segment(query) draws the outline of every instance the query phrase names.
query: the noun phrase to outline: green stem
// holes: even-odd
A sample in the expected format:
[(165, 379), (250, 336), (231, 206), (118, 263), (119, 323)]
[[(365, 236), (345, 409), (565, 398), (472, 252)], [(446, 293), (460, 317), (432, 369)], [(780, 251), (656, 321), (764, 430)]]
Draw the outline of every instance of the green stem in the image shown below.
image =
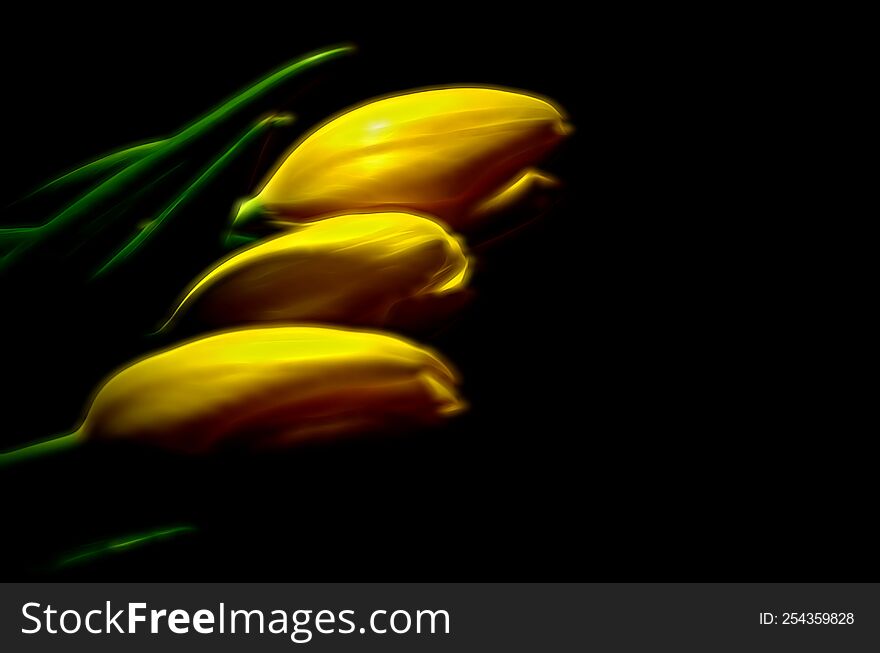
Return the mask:
[(288, 115), (280, 115), (265, 119), (252, 126), (232, 145), (213, 161), (155, 218), (148, 222), (146, 226), (128, 241), (93, 274), (92, 279), (101, 277), (135, 253), (142, 245), (185, 205), (191, 200), (235, 158), (246, 147), (269, 129), (279, 125), (289, 125), (293, 118)]
[(142, 158), (151, 151), (162, 145), (165, 140), (159, 140), (139, 144), (111, 152), (103, 156), (79, 166), (49, 181), (44, 183), (16, 201), (11, 206), (49, 191), (56, 191), (80, 181), (87, 181), (104, 173), (109, 172), (123, 164), (131, 163)]
[(245, 228), (250, 223), (261, 219), (265, 219), (270, 213), (259, 196), (243, 199), (239, 203), (230, 227), (230, 231)]
[(17, 246), (24, 240), (35, 235), (39, 232), (40, 227), (15, 227), (11, 228), (0, 228), (0, 252), (4, 252), (13, 249)]
[(57, 214), (44, 225), (38, 237), (24, 240), (0, 261), (0, 271), (14, 266), (34, 248), (52, 237), (62, 238), (71, 225), (87, 220), (117, 202), (134, 188), (146, 183), (155, 172), (197, 142), (211, 134), (220, 125), (270, 91), (297, 74), (321, 62), (353, 51), (353, 47), (347, 45), (314, 52), (289, 64), (251, 86), (184, 128), (174, 136), (165, 140), (162, 146), (155, 149), (142, 158), (132, 163), (88, 191)]
[(85, 562), (112, 554), (186, 534), (194, 533), (198, 531), (194, 526), (187, 524), (182, 524), (154, 529), (150, 531), (128, 535), (94, 543), (75, 552), (67, 554), (56, 561), (55, 568), (60, 569)]
[(258, 240), (257, 236), (253, 236), (242, 234), (238, 234), (233, 232), (229, 232), (224, 241), (224, 244), (229, 250), (251, 244)]
[(355, 49), (353, 45), (344, 44), (310, 53), (297, 60), (282, 67), (242, 92), (226, 101), (216, 108), (182, 129), (173, 139), (187, 140), (192, 137), (197, 136), (214, 125), (225, 120), (240, 109), (271, 90), (289, 78), (319, 63), (343, 55), (352, 53)]
[(0, 454), (0, 468), (16, 464), (37, 458), (62, 452), (78, 446), (82, 440), (79, 430), (55, 437), (5, 453)]

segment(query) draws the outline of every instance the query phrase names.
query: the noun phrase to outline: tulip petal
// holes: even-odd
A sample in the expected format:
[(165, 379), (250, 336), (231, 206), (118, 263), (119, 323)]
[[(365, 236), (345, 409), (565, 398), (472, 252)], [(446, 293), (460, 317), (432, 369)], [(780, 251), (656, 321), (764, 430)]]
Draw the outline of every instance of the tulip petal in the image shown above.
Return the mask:
[(227, 446), (254, 448), (280, 446), (309, 439), (429, 425), (464, 409), (456, 389), (458, 375), (438, 354), (405, 339), (377, 332), (316, 327), (290, 326), (236, 330), (200, 338), (144, 358), (111, 376), (97, 392), (79, 432), (85, 439), (134, 441), (182, 452), (203, 452)]
[(547, 100), (517, 92), (493, 88), (459, 87), (410, 92), (368, 102), (329, 120), (294, 146), (264, 182), (258, 194), (241, 202), (232, 226), (237, 230), (277, 219), (299, 224), (346, 212), (402, 210), (434, 215), (456, 229), (469, 228), (472, 209), (485, 201), (488, 196), (522, 174), (523, 170), (545, 156), (569, 132), (562, 113)]
[(437, 297), (463, 289), (469, 277), (469, 261), (460, 240), (439, 223), (425, 217), (402, 213), (373, 213), (338, 216), (301, 226), (236, 253), (206, 272), (185, 294), (163, 329), (185, 314), (195, 314), (204, 323), (213, 326), (275, 322), (311, 322), (374, 326), (388, 326), (392, 308), (398, 303), (415, 298)]

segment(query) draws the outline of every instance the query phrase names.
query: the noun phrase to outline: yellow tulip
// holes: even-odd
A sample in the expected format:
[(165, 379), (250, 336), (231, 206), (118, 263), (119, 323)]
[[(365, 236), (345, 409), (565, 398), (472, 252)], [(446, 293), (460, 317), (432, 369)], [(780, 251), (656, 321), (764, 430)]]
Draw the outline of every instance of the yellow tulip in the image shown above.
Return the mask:
[(419, 311), (431, 310), (427, 302), (463, 289), (468, 279), (468, 258), (459, 239), (434, 220), (406, 213), (372, 213), (337, 216), (301, 226), (236, 253), (201, 276), (191, 287), (173, 313), (169, 324), (184, 314), (195, 314), (202, 323), (214, 326), (279, 322), (317, 322), (350, 325), (379, 326), (400, 325), (394, 321), (395, 311), (403, 301), (419, 300)]
[(237, 330), (197, 339), (145, 358), (111, 376), (98, 391), (75, 438), (98, 440), (128, 440), (185, 452), (203, 452), (223, 446), (258, 448), (282, 446), (308, 439), (429, 424), (461, 411), (464, 405), (456, 393), (457, 375), (436, 353), (398, 337), (365, 331), (296, 326)]
[(333, 213), (382, 210), (416, 211), (436, 216), (461, 231), (478, 219), (487, 203), (516, 199), (522, 190), (524, 173), (559, 143), (568, 130), (562, 113), (548, 101), (521, 93), (501, 89), (460, 87), (412, 92), (370, 102), (332, 118), (294, 146), (264, 183), (258, 194), (241, 204), (233, 225), (234, 229), (262, 219), (296, 222), (310, 221)]

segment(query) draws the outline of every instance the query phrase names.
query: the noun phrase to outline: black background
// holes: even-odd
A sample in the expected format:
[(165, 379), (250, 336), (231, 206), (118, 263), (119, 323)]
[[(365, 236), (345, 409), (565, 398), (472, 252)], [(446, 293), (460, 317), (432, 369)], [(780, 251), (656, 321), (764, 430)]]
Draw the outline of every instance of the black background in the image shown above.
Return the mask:
[[(404, 11), (383, 6), (354, 17), (340, 7), (331, 18), (252, 7), (194, 19), (157, 9), (102, 24), (83, 14), (14, 20), (24, 39), (4, 45), (4, 196), (11, 200), (45, 177), (122, 144), (170, 132), (241, 87), (308, 49), (353, 40), (361, 52), (308, 75), (280, 102), (300, 117), (291, 134), (272, 141), (277, 149), (324, 116), (369, 96), (431, 84), (480, 83), (518, 87), (551, 97), (565, 108), (578, 131), (546, 165), (567, 183), (559, 205), (543, 220), (478, 251), (477, 299), (459, 321), (426, 338), (460, 366), (471, 411), (440, 430), (400, 437), (313, 447), (273, 456), (179, 460), (141, 451), (86, 450), (3, 473), (3, 579), (327, 581), (332, 580), (541, 581), (560, 580), (861, 580), (876, 576), (864, 451), (826, 372), (822, 330), (828, 314), (803, 310), (802, 298), (817, 288), (813, 269), (827, 254), (803, 261), (798, 234), (812, 224), (809, 214), (796, 215), (771, 189), (787, 170), (775, 157), (781, 115), (774, 108), (794, 59), (782, 65), (756, 22), (733, 23), (729, 17), (587, 10), (577, 17), (557, 7), (534, 6), (524, 15), (423, 5)], [(93, 386), (112, 368), (160, 344), (143, 336), (184, 284), (217, 253), (191, 229), (166, 254), (136, 268), (95, 298), (43, 296), (38, 283), (18, 285), (3, 304), (3, 446), (66, 430), (76, 422)], [(199, 533), (57, 572), (48, 566), (57, 555), (94, 541), (173, 523), (196, 523)], [(272, 162), (254, 155), (233, 172), (212, 210), (222, 224), (232, 200), (248, 193), (255, 170)], [(110, 304), (123, 318), (92, 320)]]

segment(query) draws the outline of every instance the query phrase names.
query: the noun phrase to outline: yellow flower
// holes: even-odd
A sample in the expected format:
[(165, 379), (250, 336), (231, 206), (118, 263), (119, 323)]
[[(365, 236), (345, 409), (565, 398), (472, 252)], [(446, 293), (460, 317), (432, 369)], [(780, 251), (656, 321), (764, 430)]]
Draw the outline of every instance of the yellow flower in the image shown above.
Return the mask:
[(382, 326), (394, 325), (395, 309), (403, 302), (419, 300), (419, 311), (430, 310), (427, 300), (437, 299), (464, 288), (468, 279), (468, 258), (460, 241), (436, 221), (406, 213), (371, 213), (337, 216), (301, 226), (236, 253), (206, 273), (193, 284), (175, 310), (169, 323), (184, 314), (195, 314), (201, 322), (213, 326), (282, 322), (317, 322), (351, 325)]
[(434, 352), (397, 337), (371, 332), (311, 327), (278, 327), (239, 330), (203, 337), (142, 359), (110, 377), (98, 391), (76, 436), (96, 440), (129, 440), (186, 452), (203, 452), (225, 446), (256, 448), (283, 446), (308, 439), (429, 424), (461, 411), (464, 406), (456, 392), (457, 376), (450, 366)]
[(499, 89), (460, 87), (412, 92), (366, 103), (326, 122), (292, 148), (263, 185), (258, 194), (240, 205), (233, 229), (264, 218), (300, 223), (334, 213), (381, 210), (417, 211), (436, 216), (458, 230), (466, 229), (495, 197), (513, 200), (522, 194), (523, 187), (546, 181), (546, 175), (534, 177), (530, 167), (548, 153), (568, 131), (562, 113), (548, 101), (530, 95)]

